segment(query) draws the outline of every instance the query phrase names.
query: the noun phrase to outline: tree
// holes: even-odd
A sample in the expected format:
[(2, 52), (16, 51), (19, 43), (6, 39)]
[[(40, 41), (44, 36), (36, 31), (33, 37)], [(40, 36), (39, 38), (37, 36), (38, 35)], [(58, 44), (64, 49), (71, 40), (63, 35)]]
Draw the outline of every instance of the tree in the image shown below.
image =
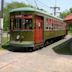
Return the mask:
[[(71, 13), (72, 13), (72, 8), (70, 8), (70, 9), (65, 11), (59, 14), (61, 15), (59, 17), (64, 19), (65, 17)], [(72, 32), (72, 24), (68, 24), (68, 30), (71, 34)]]
[(26, 3), (13, 2), (12, 3), (8, 3), (4, 8), (4, 31), (7, 31), (9, 24), (9, 14), (10, 10), (14, 9), (14, 8), (27, 7), (33, 7), (29, 5), (24, 4)]
[(62, 12), (61, 12), (59, 16), (59, 17), (63, 19), (69, 14), (70, 14), (70, 11), (66, 10)]
[(70, 13), (72, 13), (72, 8), (70, 8)]
[(71, 13), (72, 13), (72, 8), (68, 9), (70, 10), (66, 10), (60, 13), (59, 17), (63, 19), (68, 15)]

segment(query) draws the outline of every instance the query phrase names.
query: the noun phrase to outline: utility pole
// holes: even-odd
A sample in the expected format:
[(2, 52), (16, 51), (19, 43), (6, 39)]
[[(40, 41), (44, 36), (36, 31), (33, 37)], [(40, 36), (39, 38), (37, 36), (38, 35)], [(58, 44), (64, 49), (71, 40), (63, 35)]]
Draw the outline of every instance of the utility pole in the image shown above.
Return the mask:
[(3, 6), (4, 0), (0, 0), (0, 46), (2, 46), (2, 42), (3, 30)]
[(50, 8), (54, 10), (54, 14), (53, 12), (54, 16), (56, 16), (57, 10), (57, 9), (60, 10), (60, 9), (61, 8), (56, 6), (57, 1), (55, 0), (55, 6), (51, 7)]

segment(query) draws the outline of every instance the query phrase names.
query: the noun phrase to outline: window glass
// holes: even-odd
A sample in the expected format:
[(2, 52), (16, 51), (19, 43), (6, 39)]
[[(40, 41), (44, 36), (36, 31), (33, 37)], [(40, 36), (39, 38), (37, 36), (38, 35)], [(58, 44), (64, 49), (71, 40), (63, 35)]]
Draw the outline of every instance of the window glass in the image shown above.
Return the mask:
[(10, 19), (10, 29), (13, 30), (13, 27), (14, 19)]
[(25, 29), (32, 29), (33, 27), (32, 23), (32, 19), (22, 19), (22, 28)]
[(15, 23), (14, 27), (17, 28), (19, 28), (19, 23), (20, 19), (15, 19)]
[(33, 18), (24, 18), (17, 16), (19, 17), (13, 18), (11, 18), (10, 22), (11, 26), (10, 24), (11, 28), (12, 29), (17, 30), (18, 29), (22, 30), (23, 29), (32, 29), (33, 28), (32, 19)]

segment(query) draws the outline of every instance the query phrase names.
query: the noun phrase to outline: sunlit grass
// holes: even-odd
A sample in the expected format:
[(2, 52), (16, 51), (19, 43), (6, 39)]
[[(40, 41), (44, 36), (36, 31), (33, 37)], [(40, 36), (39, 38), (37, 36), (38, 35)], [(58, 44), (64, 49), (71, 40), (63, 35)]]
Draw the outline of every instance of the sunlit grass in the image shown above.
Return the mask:
[(5, 49), (1, 47), (0, 50), (0, 51), (5, 50)]
[(1, 47), (4, 45), (8, 45), (9, 41), (9, 37), (3, 37), (2, 40), (2, 44), (0, 46), (0, 51), (4, 50), (5, 49)]
[(9, 40), (9, 37), (3, 37), (2, 40), (2, 45), (7, 44), (8, 44)]
[(72, 55), (72, 52), (70, 48), (68, 47), (64, 47), (66, 48), (59, 48), (54, 51), (58, 52), (56, 53), (68, 55)]
[(69, 32), (68, 30), (68, 34), (72, 34), (72, 33), (71, 29)]

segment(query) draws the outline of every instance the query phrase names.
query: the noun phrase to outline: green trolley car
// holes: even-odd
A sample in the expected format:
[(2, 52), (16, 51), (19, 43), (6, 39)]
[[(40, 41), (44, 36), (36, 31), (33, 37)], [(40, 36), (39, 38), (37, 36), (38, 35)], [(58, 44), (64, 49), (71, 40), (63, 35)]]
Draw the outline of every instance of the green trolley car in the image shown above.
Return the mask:
[(40, 10), (28, 7), (23, 7), (25, 8), (20, 8), (14, 9), (10, 11), (10, 45), (16, 47), (31, 48), (33, 50), (37, 49), (44, 46), (45, 45), (49, 44), (51, 42), (56, 39), (58, 39), (64, 37), (67, 33), (66, 23), (64, 22), (63, 21), (63, 20), (53, 16), (49, 15), (47, 12)]

